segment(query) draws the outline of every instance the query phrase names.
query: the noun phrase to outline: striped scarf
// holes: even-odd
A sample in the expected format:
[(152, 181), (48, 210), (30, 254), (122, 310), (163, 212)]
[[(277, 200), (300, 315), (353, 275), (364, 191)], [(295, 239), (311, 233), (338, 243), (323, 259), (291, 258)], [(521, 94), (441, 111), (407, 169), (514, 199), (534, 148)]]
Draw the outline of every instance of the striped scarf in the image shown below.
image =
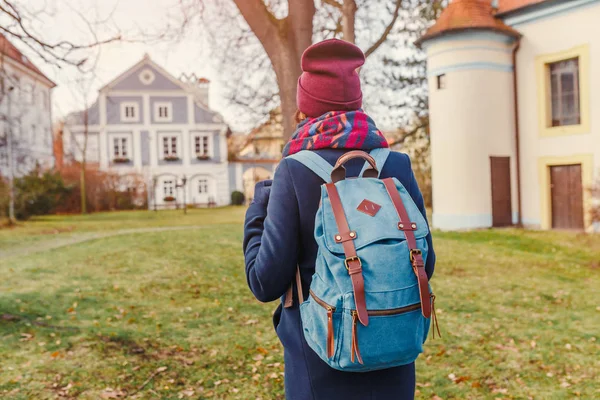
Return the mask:
[(283, 153), (284, 157), (294, 154), (302, 150), (315, 150), (327, 148), (371, 150), (377, 148), (388, 148), (388, 143), (384, 136), (377, 128), (373, 120), (360, 109), (355, 111), (335, 111), (324, 114), (316, 118), (308, 118), (302, 121), (297, 127), (289, 142), (284, 146)]

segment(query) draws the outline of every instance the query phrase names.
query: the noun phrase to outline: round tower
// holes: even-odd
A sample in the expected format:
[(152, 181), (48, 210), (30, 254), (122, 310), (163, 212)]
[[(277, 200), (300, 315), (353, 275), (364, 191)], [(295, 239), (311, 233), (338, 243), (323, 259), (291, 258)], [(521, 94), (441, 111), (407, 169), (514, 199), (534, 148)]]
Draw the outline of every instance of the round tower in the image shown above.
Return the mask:
[(417, 42), (427, 53), (430, 119), (433, 204), (433, 227), (448, 230), (510, 225), (517, 221), (515, 126), (515, 115), (513, 93), (513, 53), (520, 34), (494, 17), (493, 0), (453, 0), (437, 21)]

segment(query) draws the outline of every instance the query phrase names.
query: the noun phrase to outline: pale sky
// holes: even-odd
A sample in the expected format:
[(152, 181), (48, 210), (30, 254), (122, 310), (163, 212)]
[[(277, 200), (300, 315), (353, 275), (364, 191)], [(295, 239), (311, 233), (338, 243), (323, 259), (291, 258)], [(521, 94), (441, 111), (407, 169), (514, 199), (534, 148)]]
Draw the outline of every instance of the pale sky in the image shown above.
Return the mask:
[[(96, 29), (100, 32), (115, 31), (115, 25), (128, 37), (140, 37), (137, 33), (141, 30), (154, 32), (166, 30), (168, 25), (171, 32), (175, 31), (175, 22), (179, 21), (180, 11), (177, 0), (20, 0), (29, 7), (44, 6), (48, 14), (43, 16), (43, 25), (38, 28), (49, 41), (65, 39), (75, 42), (85, 42), (90, 40), (89, 30), (77, 12), (81, 12), (89, 21), (101, 21), (111, 15), (111, 23), (102, 25)], [(198, 29), (190, 29), (182, 39), (155, 44), (119, 42), (103, 46), (95, 51), (98, 55), (96, 74), (98, 78), (93, 82), (94, 94), (90, 98), (94, 102), (97, 90), (136, 63), (147, 53), (156, 62), (178, 78), (181, 73), (191, 73), (211, 79), (210, 96), (210, 107), (223, 114), (227, 122), (236, 128), (233, 114), (229, 115), (226, 105), (220, 95), (220, 81), (223, 77), (218, 76), (208, 61), (210, 54)], [(78, 77), (78, 72), (73, 68), (69, 67), (61, 69), (46, 64), (38, 57), (18, 42), (12, 41), (15, 45), (58, 85), (53, 91), (53, 116), (55, 120), (75, 110), (83, 108), (76, 99), (77, 87), (74, 82)]]

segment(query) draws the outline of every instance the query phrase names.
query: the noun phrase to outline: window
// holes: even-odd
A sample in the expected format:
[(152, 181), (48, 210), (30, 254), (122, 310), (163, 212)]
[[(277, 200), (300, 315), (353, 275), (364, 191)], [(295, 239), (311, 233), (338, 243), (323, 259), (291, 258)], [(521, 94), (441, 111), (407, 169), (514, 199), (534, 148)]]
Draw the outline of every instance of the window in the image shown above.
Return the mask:
[(548, 64), (548, 69), (550, 74), (551, 112), (551, 126), (555, 126), (576, 125), (580, 123), (580, 113), (579, 109), (580, 105), (579, 90), (579, 58), (575, 58)]
[(165, 197), (172, 197), (174, 194), (175, 184), (173, 180), (164, 180), (163, 183), (163, 193)]
[(127, 158), (128, 156), (127, 145), (127, 138), (123, 137), (116, 137), (114, 138), (113, 139), (113, 154), (114, 158)]
[(440, 74), (442, 75), (437, 75), (437, 89), (440, 90), (445, 89), (446, 87), (446, 74)]
[(590, 54), (589, 45), (585, 44), (556, 53), (539, 55), (535, 58), (538, 105), (538, 117), (539, 135), (547, 137), (555, 136), (590, 133)]
[(154, 73), (149, 69), (145, 69), (139, 74), (139, 78), (141, 82), (145, 85), (149, 85), (154, 81), (155, 77)]
[(167, 160), (174, 160), (178, 159), (178, 155), (177, 136), (166, 135), (162, 137), (163, 153), (163, 158)]
[(32, 124), (31, 127), (29, 134), (29, 143), (33, 144), (35, 143), (36, 135), (36, 125), (34, 124)]
[(35, 91), (35, 87), (32, 83), (29, 88), (29, 100), (28, 98), (29, 104), (35, 105), (35, 98), (36, 94)]
[(198, 158), (208, 158), (209, 156), (209, 137), (207, 136), (195, 136), (194, 141), (194, 147), (195, 153)]
[(49, 108), (48, 94), (46, 91), (42, 91), (41, 95), (42, 101), (42, 106), (44, 110), (48, 110)]
[(138, 103), (134, 102), (126, 102), (121, 104), (121, 122), (135, 122), (139, 121), (139, 108)]
[(208, 192), (208, 181), (206, 178), (202, 178), (198, 180), (198, 193), (201, 194), (207, 194)]
[(154, 103), (154, 118), (156, 122), (168, 122), (172, 121), (172, 104), (170, 103), (160, 102), (162, 103)]
[(109, 136), (108, 143), (112, 146), (110, 151), (111, 157), (111, 161), (114, 163), (129, 163), (132, 157), (131, 137), (129, 134), (119, 133), (110, 133)]

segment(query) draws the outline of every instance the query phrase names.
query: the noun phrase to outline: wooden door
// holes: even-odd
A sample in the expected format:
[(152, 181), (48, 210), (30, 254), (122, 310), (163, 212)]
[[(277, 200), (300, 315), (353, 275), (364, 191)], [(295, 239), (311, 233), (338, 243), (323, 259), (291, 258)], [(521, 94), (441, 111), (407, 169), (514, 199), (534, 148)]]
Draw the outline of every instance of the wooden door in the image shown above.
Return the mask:
[(581, 164), (570, 165), (550, 166), (551, 199), (552, 227), (556, 229), (584, 229), (583, 196), (583, 192), (581, 170)]
[(492, 223), (494, 227), (508, 226), (512, 224), (512, 212), (510, 166), (510, 157), (490, 157), (491, 169), (492, 203)]

